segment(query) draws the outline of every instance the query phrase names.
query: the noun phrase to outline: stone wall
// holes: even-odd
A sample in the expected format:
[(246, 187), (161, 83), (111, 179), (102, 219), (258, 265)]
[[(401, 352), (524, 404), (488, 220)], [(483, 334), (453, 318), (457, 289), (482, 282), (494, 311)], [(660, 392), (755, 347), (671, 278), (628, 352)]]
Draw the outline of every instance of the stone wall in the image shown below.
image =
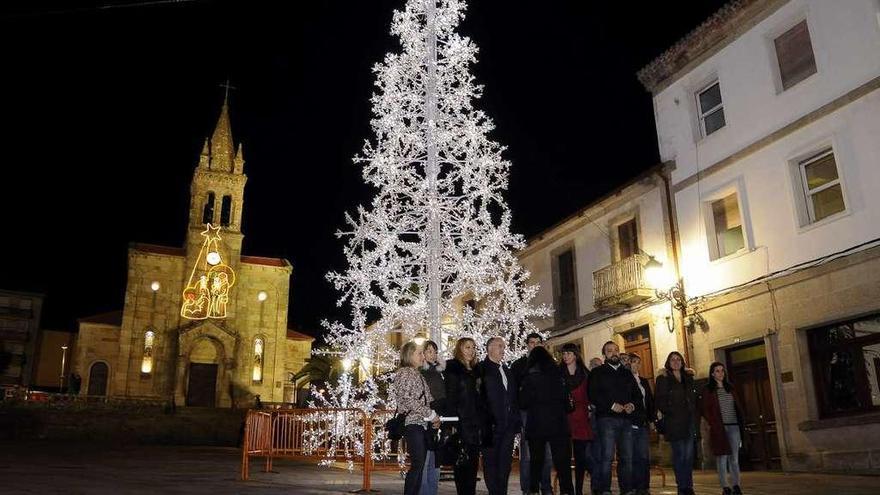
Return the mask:
[(109, 405), (90, 404), (86, 407), (53, 407), (47, 404), (28, 405), (20, 404), (0, 405), (0, 440), (38, 440), (127, 444), (205, 445), (228, 446), (238, 446), (246, 409), (178, 408), (172, 413), (167, 407), (155, 406), (131, 406), (122, 408)]

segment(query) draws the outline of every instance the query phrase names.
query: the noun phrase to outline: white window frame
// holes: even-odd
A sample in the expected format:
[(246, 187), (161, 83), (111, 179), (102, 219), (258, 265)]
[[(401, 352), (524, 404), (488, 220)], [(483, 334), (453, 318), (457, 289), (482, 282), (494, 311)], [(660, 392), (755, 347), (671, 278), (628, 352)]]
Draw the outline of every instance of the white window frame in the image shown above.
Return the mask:
[[(803, 203), (803, 210), (802, 227), (823, 223), (839, 217), (848, 212), (849, 208), (841, 173), (839, 162), (839, 156), (835, 151), (834, 146), (828, 144), (817, 152), (802, 156), (794, 161), (797, 168), (797, 175), (799, 178), (800, 199)], [(839, 184), (844, 204), (844, 209), (838, 212), (821, 219), (817, 220), (815, 214), (812, 195)], [(833, 155), (837, 175), (837, 179), (812, 190), (809, 187), (806, 175), (806, 167), (811, 164), (819, 160), (828, 156)]]
[[(719, 110), (724, 111), (724, 97), (721, 92), (720, 81), (718, 78), (713, 78), (709, 83), (704, 85), (694, 93), (695, 100), (698, 116), (700, 132), (701, 137), (704, 138), (716, 133), (727, 126), (727, 116), (725, 112), (724, 125), (720, 127), (711, 133), (707, 134), (705, 123), (705, 117)], [(719, 104), (707, 110), (703, 110), (700, 100), (700, 95), (706, 92), (717, 84), (718, 86), (718, 90), (721, 97)]]
[[(754, 248), (752, 242), (751, 225), (747, 209), (748, 205), (745, 196), (744, 185), (741, 179), (731, 182), (702, 197), (701, 201), (706, 232), (706, 242), (709, 253), (710, 264), (736, 257), (745, 253), (751, 252)], [(722, 256), (718, 248), (712, 203), (728, 196), (735, 193), (740, 214), (743, 240), (743, 247), (737, 251)]]

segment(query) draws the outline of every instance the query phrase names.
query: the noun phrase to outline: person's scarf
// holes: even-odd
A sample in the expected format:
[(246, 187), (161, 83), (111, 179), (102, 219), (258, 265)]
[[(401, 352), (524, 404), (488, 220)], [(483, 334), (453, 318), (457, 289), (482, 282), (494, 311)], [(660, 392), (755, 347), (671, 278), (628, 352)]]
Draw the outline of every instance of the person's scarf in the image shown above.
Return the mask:
[(567, 366), (563, 364), (563, 370), (566, 384), (571, 392), (579, 387), (587, 377), (585, 369), (581, 366), (577, 365), (575, 372), (572, 376), (569, 371)]

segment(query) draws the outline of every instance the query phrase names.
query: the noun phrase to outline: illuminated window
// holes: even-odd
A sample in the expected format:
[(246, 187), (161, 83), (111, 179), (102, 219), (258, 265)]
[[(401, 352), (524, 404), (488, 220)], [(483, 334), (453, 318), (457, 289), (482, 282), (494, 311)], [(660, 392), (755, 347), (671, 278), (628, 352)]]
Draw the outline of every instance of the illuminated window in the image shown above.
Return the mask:
[(155, 335), (153, 331), (149, 330), (144, 333), (144, 348), (141, 368), (141, 372), (145, 374), (151, 373), (153, 365), (153, 348)]
[(263, 338), (256, 338), (254, 341), (254, 353), (253, 374), (252, 378), (255, 383), (259, 383), (262, 381), (263, 365), (264, 343)]

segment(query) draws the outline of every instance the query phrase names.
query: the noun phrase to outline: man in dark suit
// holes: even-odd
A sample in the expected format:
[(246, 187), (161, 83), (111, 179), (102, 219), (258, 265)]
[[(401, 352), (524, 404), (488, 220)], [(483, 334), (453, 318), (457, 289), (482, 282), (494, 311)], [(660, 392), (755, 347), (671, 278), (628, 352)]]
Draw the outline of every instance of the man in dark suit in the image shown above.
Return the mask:
[(492, 337), (487, 343), (487, 357), (480, 364), (480, 391), (487, 410), (487, 423), (483, 429), (483, 467), (485, 482), (490, 495), (506, 495), (511, 468), (514, 439), (520, 428), (520, 413), (517, 404), (517, 381), (513, 373), (503, 362), (506, 343), (501, 337)]

